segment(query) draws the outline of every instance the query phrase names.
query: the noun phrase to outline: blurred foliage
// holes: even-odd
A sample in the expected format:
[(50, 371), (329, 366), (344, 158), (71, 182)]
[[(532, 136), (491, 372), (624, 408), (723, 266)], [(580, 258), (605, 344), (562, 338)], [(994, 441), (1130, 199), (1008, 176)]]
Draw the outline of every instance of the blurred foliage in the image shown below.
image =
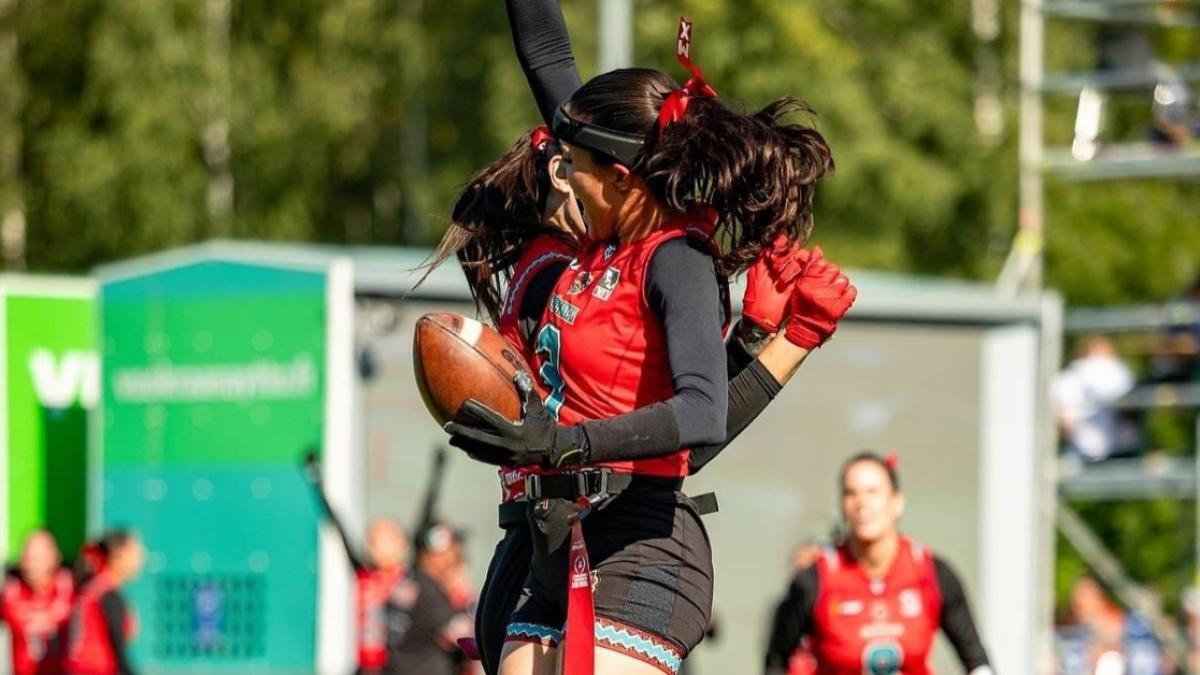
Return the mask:
[[(81, 271), (107, 261), (216, 236), (330, 242), (427, 245), (437, 239), (457, 186), (539, 120), (514, 57), (501, 0), (74, 0), (63, 2), (0, 0), (0, 216), (24, 211), (28, 229), (25, 263), (33, 270)], [(723, 96), (754, 108), (785, 94), (807, 99), (835, 151), (838, 173), (818, 195), (816, 239), (839, 263), (991, 280), (1004, 260), (1016, 223), (1017, 3), (1001, 3), (999, 38), (984, 48), (973, 35), (969, 2), (917, 0), (636, 0), (636, 62), (682, 76), (673, 54), (676, 17), (685, 13), (696, 23), (695, 57)], [(1200, 183), (1137, 181), (1080, 185), (1050, 181), (1047, 186), (1047, 281), (1076, 305), (1152, 301), (1173, 296), (1200, 268)], [(1157, 503), (1082, 509), (1139, 577), (1176, 596), (1191, 567), (1194, 518), (1190, 505)], [(1086, 69), (1096, 65), (1096, 27), (1051, 21), (1046, 58), (1051, 69)], [(595, 74), (595, 0), (563, 0), (583, 77)], [(1148, 95), (1113, 106), (1108, 125), (1144, 138), (1150, 120)], [(1200, 43), (1192, 32), (1166, 31), (1155, 35), (1161, 59), (1200, 62)], [(1046, 119), (1047, 139), (1065, 144), (1073, 126), (1074, 100), (1052, 101)], [(989, 86), (1000, 95), (999, 133), (983, 134), (976, 119), (976, 96)], [(1078, 571), (1080, 560), (1065, 546), (1059, 582)], [(993, 77), (979, 72), (989, 58), (997, 64)]]
[[(215, 236), (331, 242), (426, 245), (437, 239), (456, 187), (538, 120), (514, 56), (501, 0), (350, 0), (334, 3), (311, 0), (74, 0), (68, 3), (0, 1), (0, 209), (24, 208), (29, 226), (27, 260), (30, 269), (82, 270), (100, 262)], [(696, 57), (723, 96), (754, 108), (787, 93), (810, 100), (837, 156), (838, 172), (818, 197), (816, 241), (846, 264), (989, 280), (1004, 260), (1016, 222), (1016, 3), (1003, 3), (999, 37), (984, 49), (971, 31), (970, 4), (917, 0), (636, 0), (636, 61), (683, 75), (673, 58), (675, 21), (684, 13), (696, 22)], [(1104, 186), (1051, 185), (1048, 191), (1048, 278), (1072, 300), (1093, 303), (1168, 297), (1194, 270), (1200, 255), (1200, 228), (1186, 228), (1200, 186), (1132, 183)], [(594, 0), (563, 0), (582, 74), (594, 74), (596, 6)], [(1094, 34), (1067, 25), (1051, 42), (1047, 60), (1070, 68), (1094, 63)], [(982, 135), (976, 121), (976, 94), (990, 85), (1003, 103), (999, 134)], [(1198, 57), (1196, 43), (1171, 32), (1159, 40), (1170, 59)], [(1073, 109), (1047, 119), (1048, 129), (1070, 127)], [(998, 65), (993, 75), (978, 76), (985, 52)]]

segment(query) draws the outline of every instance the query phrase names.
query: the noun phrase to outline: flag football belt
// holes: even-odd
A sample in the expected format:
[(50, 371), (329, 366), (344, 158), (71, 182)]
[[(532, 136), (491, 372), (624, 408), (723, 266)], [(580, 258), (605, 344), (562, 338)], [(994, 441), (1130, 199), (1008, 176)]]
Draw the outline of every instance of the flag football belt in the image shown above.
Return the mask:
[[(596, 495), (615, 496), (623, 492), (637, 493), (674, 492), (681, 490), (684, 479), (618, 472), (605, 468), (570, 472), (552, 475), (531, 474), (525, 477), (525, 494), (523, 498), (499, 505), (499, 523), (502, 528), (526, 522), (525, 515), (528, 502), (540, 499), (563, 499), (571, 501)], [(701, 516), (719, 511), (715, 493), (709, 492), (691, 498)]]

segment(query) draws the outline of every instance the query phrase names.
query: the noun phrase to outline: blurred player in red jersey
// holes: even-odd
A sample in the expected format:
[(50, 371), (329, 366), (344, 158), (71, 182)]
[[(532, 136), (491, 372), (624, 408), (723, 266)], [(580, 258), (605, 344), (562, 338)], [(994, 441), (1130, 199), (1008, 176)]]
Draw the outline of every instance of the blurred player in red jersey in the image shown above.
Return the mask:
[[(924, 547), (898, 533), (898, 524), (904, 505), (895, 463), (870, 452), (850, 457), (841, 471), (842, 513), (848, 532), (847, 540), (838, 547), (825, 550), (815, 563), (797, 574), (775, 613), (766, 659), (767, 675), (781, 675), (814, 672), (818, 675), (930, 675), (928, 662), (937, 630), (943, 630), (969, 675), (991, 675), (988, 657), (981, 643), (960, 581), (948, 565)], [(805, 637), (812, 660), (790, 662)]]
[(58, 666), (52, 659), (54, 641), (69, 616), (74, 596), (74, 582), (71, 572), (61, 566), (60, 553), (53, 535), (44, 530), (36, 530), (26, 539), (18, 565), (6, 578), (0, 597), (0, 619), (9, 625), (12, 637), (12, 673), (19, 675), (57, 672)]
[(121, 588), (140, 573), (144, 560), (144, 549), (139, 539), (130, 531), (118, 530), (103, 535), (97, 542), (87, 545), (81, 555), (83, 572), (78, 595), (62, 638), (65, 650), (62, 672), (72, 675), (129, 675), (134, 673), (128, 655), (127, 644), (137, 633), (136, 618), (121, 594)]

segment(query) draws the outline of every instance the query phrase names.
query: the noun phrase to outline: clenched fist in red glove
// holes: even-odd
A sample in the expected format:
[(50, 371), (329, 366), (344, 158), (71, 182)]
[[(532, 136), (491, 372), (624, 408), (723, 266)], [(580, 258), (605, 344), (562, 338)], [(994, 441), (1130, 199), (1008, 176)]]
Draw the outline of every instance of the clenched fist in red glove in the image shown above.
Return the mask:
[(786, 235), (779, 235), (772, 246), (762, 250), (757, 260), (747, 269), (745, 290), (742, 306), (743, 317), (768, 332), (773, 333), (778, 331), (786, 314), (796, 278), (800, 275), (808, 261), (809, 253), (797, 244), (789, 241)]
[(820, 247), (815, 247), (811, 254), (808, 265), (794, 284), (787, 310), (789, 316), (786, 327), (786, 338), (795, 345), (810, 350), (819, 347), (833, 335), (840, 320), (844, 317), (857, 296), (857, 290), (835, 264), (823, 257)]

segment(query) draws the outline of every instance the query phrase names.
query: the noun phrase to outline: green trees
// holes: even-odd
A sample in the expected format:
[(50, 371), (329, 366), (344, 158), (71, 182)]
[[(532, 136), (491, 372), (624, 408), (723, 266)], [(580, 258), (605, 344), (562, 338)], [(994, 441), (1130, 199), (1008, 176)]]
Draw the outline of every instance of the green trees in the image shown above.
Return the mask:
[[(500, 0), (344, 0), (172, 0), (78, 0), (68, 3), (0, 0), (0, 212), (23, 211), (28, 230), (25, 260), (32, 269), (80, 270), (98, 262), (214, 236), (419, 245), (434, 241), (456, 187), (538, 119), (515, 60)], [(641, 0), (636, 3), (636, 61), (683, 76), (673, 57), (675, 21), (683, 12), (696, 22), (695, 56), (722, 95), (755, 107), (783, 94), (810, 100), (836, 152), (838, 173), (818, 196), (816, 240), (845, 264), (988, 279), (1000, 268), (1015, 226), (1015, 6), (1006, 8), (997, 42), (1006, 125), (999, 135), (982, 135), (975, 119), (979, 56), (968, 3), (885, 0)], [(1051, 186), (1048, 192), (1049, 278), (1073, 300), (1092, 302), (1164, 297), (1193, 273), (1200, 251), (1195, 214), (1197, 185), (1124, 184), (1100, 187)], [(583, 76), (594, 74), (595, 2), (563, 0)], [(1088, 35), (1075, 35), (1067, 43), (1075, 62), (1087, 62)], [(1174, 39), (1163, 42), (1178, 57), (1194, 57), (1195, 45)], [(1070, 128), (1072, 110), (1066, 106), (1047, 121), (1051, 129)]]

